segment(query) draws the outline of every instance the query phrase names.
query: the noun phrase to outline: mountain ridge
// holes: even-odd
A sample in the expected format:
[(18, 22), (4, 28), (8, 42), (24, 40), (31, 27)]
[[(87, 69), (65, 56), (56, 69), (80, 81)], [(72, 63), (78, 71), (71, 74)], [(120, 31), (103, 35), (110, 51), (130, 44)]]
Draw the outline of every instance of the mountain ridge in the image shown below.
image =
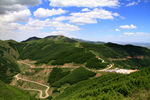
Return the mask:
[[(53, 71), (54, 68), (59, 66), (62, 70), (56, 70), (52, 76), (48, 76), (48, 73), (46, 77), (50, 77), (54, 76), (55, 77), (59, 79), (54, 81), (56, 83), (50, 86), (54, 86), (54, 92), (63, 92), (60, 89), (67, 83), (69, 84), (68, 88), (69, 88), (83, 81), (89, 80), (88, 81), (95, 79), (95, 73), (97, 76), (97, 70), (101, 70), (105, 69), (108, 70), (109, 65), (113, 65), (112, 68), (132, 69), (136, 69), (141, 70), (144, 68), (148, 67), (150, 64), (150, 49), (143, 47), (131, 45), (122, 45), (109, 42), (110, 43), (93, 43), (75, 40), (64, 36), (49, 36), (51, 37), (47, 37), (40, 39), (35, 37), (33, 38), (28, 39), (28, 41), (22, 42), (18, 42), (11, 40), (4, 41), (0, 41), (0, 69), (2, 69), (0, 75), (0, 80), (8, 84), (13, 80), (14, 80), (13, 76), (19, 73), (20, 73), (24, 74), (29, 76), (28, 77), (40, 72), (49, 71), (45, 67), (44, 71), (40, 71), (44, 68), (44, 66), (51, 66)], [(22, 70), (28, 70), (26, 71), (28, 72), (21, 71), (22, 69), (21, 68), (17, 61), (20, 60), (24, 61), (27, 60), (35, 63), (32, 64), (35, 66), (39, 66), (39, 69), (33, 68), (28, 68), (28, 67)], [(73, 66), (78, 66), (74, 68), (73, 67), (67, 68), (64, 67), (68, 65)], [(59, 76), (55, 76), (55, 73), (58, 71), (58, 75), (59, 74), (63, 75), (63, 77)], [(81, 95), (82, 97), (86, 96), (86, 92), (84, 91), (85, 94)], [(79, 96), (80, 95), (74, 95), (75, 98)], [(47, 84), (51, 82), (51, 80), (49, 80), (50, 82), (46, 81)], [(106, 75), (110, 73), (104, 72)], [(107, 77), (111, 79), (111, 75)], [(125, 93), (128, 92), (125, 88)], [(25, 66), (23, 63), (21, 67)], [(99, 74), (103, 76), (103, 73)], [(112, 79), (116, 80), (116, 78)], [(88, 76), (85, 78), (83, 77)], [(19, 81), (18, 84), (16, 85), (19, 85)], [(122, 89), (118, 90), (121, 91)], [(39, 74), (42, 75), (44, 74)], [(148, 82), (150, 81), (145, 81)], [(122, 91), (121, 94), (122, 96)]]

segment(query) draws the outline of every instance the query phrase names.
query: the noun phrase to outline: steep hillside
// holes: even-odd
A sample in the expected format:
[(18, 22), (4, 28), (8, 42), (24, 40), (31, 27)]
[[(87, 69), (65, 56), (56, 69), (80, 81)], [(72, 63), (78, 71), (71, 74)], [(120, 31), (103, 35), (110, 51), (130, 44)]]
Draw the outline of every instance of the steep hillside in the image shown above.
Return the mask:
[[(96, 56), (96, 55), (92, 53), (88, 50), (86, 48), (82, 48), (79, 42), (68, 38), (66, 37), (62, 37), (56, 36), (58, 37), (48, 37), (40, 40), (34, 41), (29, 41), (24, 44), (27, 44), (23, 47), (23, 51), (20, 54), (20, 59), (27, 59), (36, 60), (38, 65), (42, 64), (55, 65), (64, 65), (66, 63), (70, 63), (85, 64), (89, 61), (97, 57)], [(101, 62), (100, 60), (96, 60), (95, 63), (98, 64), (102, 64), (99, 62)], [(99, 66), (99, 69), (104, 67)]]
[[(113, 63), (114, 63), (116, 67), (122, 68), (135, 69), (139, 69), (147, 66), (150, 65), (150, 50), (146, 48), (142, 47), (135, 46), (129, 45), (120, 45), (112, 43), (106, 43), (100, 44), (94, 43), (90, 43), (79, 41), (62, 36), (50, 36), (45, 38), (36, 40), (31, 40), (27, 42), (21, 43), (23, 47), (24, 46), (22, 51), (20, 54), (20, 59), (27, 59), (36, 60), (38, 65), (42, 64), (53, 65), (62, 65), (66, 63), (70, 63), (85, 64), (87, 67), (92, 68), (100, 69), (105, 68), (108, 64)], [(101, 63), (103, 58), (105, 61), (105, 63)], [(97, 58), (101, 58), (101, 59), (97, 59)]]
[(81, 44), (83, 47), (88, 49), (89, 50), (90, 50), (98, 56), (102, 58), (108, 62), (114, 63), (116, 67), (125, 68), (133, 69), (137, 69), (141, 68), (146, 67), (149, 65), (150, 65), (150, 49), (149, 49), (142, 47), (130, 45), (120, 45), (112, 43), (107, 43), (99, 45), (100, 44), (93, 44), (81, 43)]
[(17, 43), (14, 41), (0, 41), (0, 80), (1, 80), (6, 83), (10, 83), (12, 79), (12, 78), (15, 74), (19, 73), (19, 69), (17, 64), (16, 61), (16, 60), (19, 56), (19, 55), (18, 51), (12, 48), (9, 44), (10, 42), (13, 43)]
[[(22, 42), (17, 42), (12, 40), (6, 41), (0, 41), (0, 78), (2, 86), (0, 91), (2, 95), (0, 95), (2, 99), (6, 98), (5, 96), (8, 90), (13, 92), (11, 97), (19, 94), (17, 94), (19, 90), (3, 83), (4, 82), (9, 84), (12, 80), (14, 75), (19, 74), (22, 79), (27, 79), (32, 80), (27, 82), (17, 80), (13, 80), (14, 84), (19, 87), (24, 89), (29, 88), (33, 94), (35, 93), (37, 98), (40, 98), (39, 93), (43, 94), (38, 91), (48, 94), (46, 97), (52, 94), (52, 98), (58, 100), (75, 100), (77, 98), (80, 100), (85, 100), (89, 98), (93, 100), (100, 99), (105, 100), (121, 100), (125, 98), (128, 99), (132, 98), (140, 93), (144, 93), (149, 91), (150, 84), (149, 77), (150, 67), (144, 68), (150, 65), (150, 49), (142, 47), (130, 45), (120, 45), (112, 43), (91, 43), (68, 38), (63, 36), (50, 36), (43, 38), (38, 38), (34, 37)], [(124, 75), (112, 73), (108, 73), (103, 70), (115, 69), (115, 67), (127, 69), (139, 69), (139, 71), (130, 75)], [(47, 89), (43, 88), (40, 88), (40, 82), (48, 87)], [(24, 93), (19, 95), (23, 95), (23, 97), (30, 100), (30, 96), (26, 96)], [(98, 73), (100, 78), (95, 78), (95, 74), (97, 76)], [(13, 100), (17, 100), (21, 97), (16, 96), (17, 99)], [(49, 82), (51, 88), (49, 90)], [(33, 91), (35, 87), (38, 89)], [(21, 68), (21, 74), (19, 68)], [(5, 88), (9, 86), (11, 88)], [(20, 65), (18, 68), (18, 63)], [(2, 91), (3, 89), (7, 90)]]
[[(48, 65), (63, 65), (67, 63), (83, 64), (84, 65), (89, 68), (102, 69), (104, 68), (111, 63), (115, 63), (115, 67), (131, 69), (139, 69), (147, 66), (150, 65), (150, 50), (146, 48), (142, 47), (135, 46), (129, 45), (121, 45), (110, 43), (101, 44), (93, 43), (88, 43), (79, 41), (62, 36), (49, 36), (47, 37), (42, 39), (38, 38), (33, 38), (29, 39), (25, 42), (23, 42), (19, 43), (11, 40), (9, 41), (0, 41), (0, 65), (1, 69), (0, 80), (4, 81), (8, 84), (12, 78), (15, 74), (19, 72), (18, 65), (16, 64), (16, 60), (19, 59), (26, 59), (35, 60), (37, 65), (47, 64)], [(102, 60), (106, 60), (103, 63)]]
[[(135, 94), (140, 93), (142, 93), (142, 91), (147, 91), (147, 93), (150, 89), (150, 79), (149, 81), (150, 75), (150, 67), (146, 68), (145, 68), (140, 71), (133, 73), (129, 75), (114, 74), (104, 75), (98, 78), (86, 80), (78, 83), (68, 88), (60, 95), (53, 100), (88, 100), (126, 100), (132, 100)], [(150, 96), (147, 95), (144, 100), (149, 100)], [(138, 97), (139, 96), (135, 97), (138, 98)]]
[(74, 84), (83, 80), (86, 80), (90, 77), (95, 76), (95, 73), (85, 69), (86, 68), (80, 67), (76, 69), (71, 72), (58, 80), (52, 84), (52, 86), (57, 87), (61, 87), (61, 85), (63, 85), (67, 83), (72, 84)]
[(28, 93), (24, 91), (14, 87), (8, 85), (0, 81), (0, 100), (36, 100), (34, 98), (30, 97)]

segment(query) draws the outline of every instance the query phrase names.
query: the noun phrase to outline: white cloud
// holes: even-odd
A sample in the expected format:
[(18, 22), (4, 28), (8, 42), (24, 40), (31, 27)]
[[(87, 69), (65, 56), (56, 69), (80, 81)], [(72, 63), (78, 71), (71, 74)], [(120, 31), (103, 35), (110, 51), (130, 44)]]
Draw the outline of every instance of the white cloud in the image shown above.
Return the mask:
[(39, 17), (37, 18), (47, 17), (55, 15), (58, 15), (66, 13), (66, 11), (60, 8), (58, 9), (53, 9), (49, 10), (51, 9), (38, 8), (34, 13), (34, 16)]
[[(124, 32), (122, 36), (126, 36), (139, 37), (149, 37), (150, 36), (150, 33), (142, 32), (125, 32), (125, 34)], [(149, 39), (150, 39), (150, 38), (149, 38)]]
[(120, 26), (120, 28), (125, 29), (136, 29), (136, 26), (132, 24), (130, 25), (124, 25)]
[(97, 20), (95, 19), (103, 19), (101, 20), (110, 19), (114, 19), (115, 16), (119, 16), (119, 14), (115, 13), (113, 13), (109, 11), (102, 9), (95, 8), (95, 9), (89, 12), (82, 13), (78, 12), (80, 13), (71, 13), (72, 17), (70, 17), (70, 22), (76, 23), (79, 24), (93, 23), (97, 23)]
[(132, 3), (129, 3), (125, 6), (131, 6), (139, 4), (136, 2), (130, 2)]
[(124, 35), (130, 36), (135, 35), (135, 33), (129, 32), (125, 32)]
[(127, 4), (126, 6), (130, 6), (137, 5), (142, 1), (140, 0), (136, 0), (138, 1), (134, 1)]
[(49, 0), (50, 2), (50, 6), (59, 7), (66, 7), (70, 6), (83, 7), (114, 7), (119, 6), (119, 0), (81, 0), (83, 1), (79, 0)]
[(4, 14), (0, 15), (0, 23), (3, 22), (12, 22), (23, 21), (27, 21), (28, 19), (31, 15), (31, 13), (29, 9), (24, 9), (26, 10), (16, 11), (7, 13), (9, 14)]
[(103, 19), (101, 20), (111, 19), (115, 19), (113, 18), (119, 16), (119, 14), (117, 13), (113, 13), (109, 11), (102, 9), (94, 8), (96, 9), (91, 10), (93, 11), (85, 12), (73, 13), (69, 14), (72, 16), (68, 16), (64, 17), (65, 16), (58, 17), (53, 19), (59, 21), (69, 20), (69, 22), (79, 24), (81, 25), (86, 24), (93, 23), (97, 23), (97, 19)]
[(119, 29), (115, 29), (115, 31), (119, 32), (121, 30)]
[(9, 12), (23, 10), (23, 9), (27, 9), (28, 6), (32, 6), (37, 5), (41, 3), (41, 0), (0, 0), (0, 14), (5, 14)]
[(90, 11), (90, 9), (86, 8), (82, 9), (83, 13), (84, 12)]
[(75, 31), (80, 30), (77, 26), (65, 23), (62, 23), (57, 21), (53, 21), (49, 19), (47, 19), (43, 21), (41, 21), (37, 19), (36, 20), (34, 19), (30, 19), (28, 23), (24, 26), (23, 25), (22, 30), (26, 31), (24, 30), (36, 29), (40, 29), (38, 30), (44, 29), (44, 27), (54, 28), (59, 31)]
[[(5, 39), (10, 39), (21, 40), (26, 39), (33, 36), (41, 36), (41, 37), (43, 36), (52, 35), (57, 33), (57, 35), (62, 34), (62, 35), (71, 36), (70, 32), (71, 34), (72, 32), (80, 30), (81, 29), (77, 27), (77, 26), (65, 23), (54, 21), (53, 21), (49, 19), (43, 20), (43, 21), (36, 19), (32, 19), (30, 18), (28, 22), (24, 25), (18, 23), (12, 22), (6, 23), (8, 22), (1, 22), (0, 25), (0, 31), (1, 29), (0, 35), (0, 39), (7, 40)], [(46, 31), (45, 29), (46, 27)]]
[(80, 17), (71, 16), (73, 17), (70, 17), (69, 19), (71, 23), (75, 23), (79, 25), (90, 24), (98, 23), (97, 22), (97, 20), (92, 18), (80, 16)]
[(54, 17), (53, 20), (57, 21), (61, 21), (68, 20), (70, 18), (65, 16), (61, 16), (59, 17)]

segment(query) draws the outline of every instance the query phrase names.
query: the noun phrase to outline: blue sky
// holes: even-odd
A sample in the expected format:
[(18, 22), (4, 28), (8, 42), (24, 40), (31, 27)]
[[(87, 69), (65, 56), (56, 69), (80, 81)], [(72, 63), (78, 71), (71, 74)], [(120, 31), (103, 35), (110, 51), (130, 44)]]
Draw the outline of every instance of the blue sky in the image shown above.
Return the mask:
[[(21, 41), (33, 36), (42, 37), (53, 35), (62, 35), (70, 37), (82, 39), (95, 41), (116, 42), (145, 42), (150, 43), (150, 10), (149, 12), (150, 6), (150, 1), (146, 0), (81, 0), (66, 0), (28, 0), (30, 1), (22, 0), (1, 0), (0, 3), (1, 7), (0, 8), (0, 39), (5, 40), (9, 39), (13, 39), (19, 41)], [(9, 6), (7, 5), (12, 4)]]

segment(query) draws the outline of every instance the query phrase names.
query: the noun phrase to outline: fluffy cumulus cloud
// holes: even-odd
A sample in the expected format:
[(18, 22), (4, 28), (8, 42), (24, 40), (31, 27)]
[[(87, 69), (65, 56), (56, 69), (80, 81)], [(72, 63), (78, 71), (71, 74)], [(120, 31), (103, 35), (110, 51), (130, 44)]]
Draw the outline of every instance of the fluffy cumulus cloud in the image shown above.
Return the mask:
[[(33, 12), (33, 10), (30, 11), (30, 6), (33, 6), (40, 4), (42, 0), (0, 0), (0, 39), (10, 39), (21, 40), (26, 39), (33, 36), (37, 36), (41, 37), (54, 34), (54, 35), (58, 35), (60, 34), (68, 36), (72, 36), (71, 33), (75, 33), (75, 32), (80, 30), (79, 25), (90, 24), (98, 23), (99, 20), (112, 20), (115, 18), (121, 16), (117, 13), (113, 12), (106, 10), (102, 7), (116, 7), (120, 5), (119, 0), (82, 0), (82, 3), (81, 0), (49, 0), (50, 2), (51, 7), (47, 8), (42, 8), (38, 6), (36, 6), (37, 10)], [(80, 7), (84, 8), (77, 12), (71, 12), (64, 10), (59, 7), (69, 7), (71, 6)], [(132, 28), (136, 28), (136, 26), (132, 25), (126, 25), (124, 26), (119, 27), (121, 28), (125, 28), (129, 29)], [(49, 17), (53, 15), (53, 18)], [(119, 29), (115, 31), (119, 31), (121, 29)], [(55, 14), (56, 15), (58, 16), (56, 18)]]
[(133, 24), (129, 25), (124, 25), (120, 26), (120, 28), (125, 29), (134, 29), (138, 28), (134, 25)]
[(58, 15), (66, 13), (66, 11), (60, 8), (58, 9), (53, 9), (49, 10), (51, 9), (38, 8), (34, 13), (34, 16), (39, 17), (37, 18), (47, 17), (55, 15)]
[(50, 6), (57, 7), (67, 7), (71, 6), (82, 7), (114, 7), (119, 6), (119, 0), (49, 0), (50, 2)]
[(83, 13), (84, 11), (87, 12), (85, 11), (90, 11), (90, 9), (86, 8), (82, 9)]
[[(0, 28), (1, 32), (0, 35), (0, 39), (4, 39), (2, 40), (8, 39), (12, 39), (19, 40), (26, 39), (32, 36), (41, 36), (54, 35), (58, 34), (57, 35), (61, 34), (69, 36), (72, 36), (69, 33), (71, 32), (80, 30), (81, 29), (77, 27), (77, 26), (65, 23), (57, 22), (58, 21), (53, 21), (49, 19), (46, 19), (42, 21), (37, 19), (33, 19), (31, 17), (25, 25), (24, 25), (14, 22), (9, 22), (9, 24), (5, 22), (1, 23), (0, 24)], [(45, 32), (45, 28), (49, 30), (47, 30)], [(7, 24), (7, 28), (6, 26)]]
[(119, 32), (121, 30), (119, 29), (115, 29), (115, 31)]
[(97, 23), (97, 19), (103, 19), (101, 20), (110, 19), (115, 19), (113, 18), (119, 16), (119, 14), (117, 13), (113, 13), (109, 11), (102, 9), (94, 8), (96, 9), (90, 10), (92, 11), (84, 12), (73, 13), (69, 14), (72, 15), (67, 17), (63, 16), (56, 18), (54, 18), (54, 20), (61, 21), (65, 20), (69, 20), (71, 23), (82, 24)]
[(14, 22), (23, 21), (27, 21), (31, 14), (30, 10), (28, 9), (24, 9), (26, 10), (16, 11), (7, 13), (9, 14), (4, 14), (0, 15), (0, 23), (9, 22)]
[(41, 3), (41, 1), (39, 0), (0, 0), (0, 14), (4, 14), (9, 12), (12, 11), (18, 11), (24, 9), (25, 9), (29, 6), (33, 6)]

